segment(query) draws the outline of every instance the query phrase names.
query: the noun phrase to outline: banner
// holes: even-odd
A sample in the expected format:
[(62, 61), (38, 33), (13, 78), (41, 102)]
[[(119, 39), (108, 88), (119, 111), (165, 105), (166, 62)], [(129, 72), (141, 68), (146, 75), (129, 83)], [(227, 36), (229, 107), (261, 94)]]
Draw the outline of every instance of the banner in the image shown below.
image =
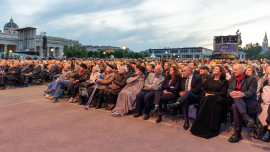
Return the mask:
[(217, 52), (230, 52), (234, 51), (234, 44), (225, 44), (221, 45), (222, 44), (218, 45), (217, 46)]

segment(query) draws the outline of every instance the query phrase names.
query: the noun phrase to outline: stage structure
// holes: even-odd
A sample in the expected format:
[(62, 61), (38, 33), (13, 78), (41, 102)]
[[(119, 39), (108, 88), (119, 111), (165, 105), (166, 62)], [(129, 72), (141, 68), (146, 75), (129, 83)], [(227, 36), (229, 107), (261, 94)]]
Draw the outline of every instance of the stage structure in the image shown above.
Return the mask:
[(239, 57), (239, 50), (238, 52), (239, 47), (241, 47), (242, 42), (241, 37), (241, 33), (239, 33), (239, 29), (236, 33), (236, 35), (218, 36), (214, 36), (213, 41), (213, 55), (209, 57), (212, 59), (238, 59)]

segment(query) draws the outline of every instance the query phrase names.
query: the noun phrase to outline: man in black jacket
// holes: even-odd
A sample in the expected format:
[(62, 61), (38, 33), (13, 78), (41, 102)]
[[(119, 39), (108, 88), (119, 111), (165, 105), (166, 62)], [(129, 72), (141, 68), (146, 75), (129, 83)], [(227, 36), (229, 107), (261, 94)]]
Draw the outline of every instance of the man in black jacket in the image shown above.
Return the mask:
[(1, 87), (0, 90), (6, 89), (5, 88), (5, 83), (6, 79), (11, 80), (16, 80), (19, 76), (21, 72), (21, 68), (19, 66), (19, 62), (15, 61), (13, 66), (14, 67), (10, 69), (5, 75), (1, 75), (0, 78)]
[(56, 61), (54, 60), (51, 61), (51, 66), (49, 70), (45, 71), (42, 72), (41, 77), (41, 81), (43, 81), (44, 77), (45, 76), (49, 76), (50, 78), (50, 75), (52, 79), (55, 75), (56, 75), (58, 70), (58, 66), (56, 65)]
[(198, 103), (199, 98), (197, 97), (201, 96), (202, 88), (202, 78), (193, 74), (193, 69), (189, 66), (185, 66), (184, 69), (183, 73), (184, 77), (181, 81), (180, 92), (180, 97), (177, 101), (176, 103), (168, 105), (169, 110), (173, 110), (182, 106), (183, 115), (185, 120), (185, 122), (183, 127), (186, 131), (189, 127), (189, 122), (188, 118), (189, 114), (189, 105), (196, 103)]
[(244, 118), (247, 127), (252, 127), (254, 123), (252, 119), (251, 120), (247, 114), (248, 113), (257, 113), (262, 111), (262, 109), (260, 105), (257, 101), (257, 89), (258, 85), (257, 80), (255, 77), (245, 74), (245, 70), (243, 65), (237, 64), (233, 67), (235, 77), (231, 78), (229, 85), (228, 93), (232, 99), (232, 106), (234, 117), (234, 128), (235, 132), (230, 138), (228, 141), (234, 143), (240, 141), (242, 138), (241, 134), (242, 128), (242, 119)]
[(41, 72), (41, 67), (38, 63), (38, 60), (34, 60), (34, 66), (32, 72), (30, 72), (28, 76), (27, 74), (25, 77), (24, 84), (24, 86), (27, 87), (29, 79), (35, 77), (39, 77)]

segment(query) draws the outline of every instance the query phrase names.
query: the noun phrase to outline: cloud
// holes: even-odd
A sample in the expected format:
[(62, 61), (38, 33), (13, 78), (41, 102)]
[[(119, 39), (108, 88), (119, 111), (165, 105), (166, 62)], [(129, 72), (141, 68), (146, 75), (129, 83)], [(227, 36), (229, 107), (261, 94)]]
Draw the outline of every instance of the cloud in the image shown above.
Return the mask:
[(93, 1), (83, 0), (78, 1), (72, 0), (59, 0), (55, 1), (51, 0), (36, 1), (28, 0), (21, 2), (13, 0), (2, 0), (0, 8), (3, 13), (0, 19), (0, 25), (4, 25), (12, 15), (14, 20), (20, 27), (31, 26), (36, 27), (38, 32), (42, 31), (46, 31), (48, 35), (75, 39), (79, 39), (82, 44), (87, 45), (111, 45), (120, 46), (125, 45), (132, 50), (137, 51), (145, 50), (151, 48), (157, 48), (157, 46), (172, 47), (198, 47), (200, 46), (212, 49), (212, 45), (207, 39), (213, 40), (213, 36), (234, 34), (238, 28), (242, 33), (242, 37), (244, 44), (252, 42), (254, 43), (263, 41), (264, 31), (270, 31), (268, 10), (269, 2), (264, 0), (257, 1), (249, 0), (230, 0), (226, 1), (216, 0), (210, 0), (206, 1), (198, 0), (183, 1), (173, 0), (132, 0), (128, 1), (120, 0), (91, 0)]

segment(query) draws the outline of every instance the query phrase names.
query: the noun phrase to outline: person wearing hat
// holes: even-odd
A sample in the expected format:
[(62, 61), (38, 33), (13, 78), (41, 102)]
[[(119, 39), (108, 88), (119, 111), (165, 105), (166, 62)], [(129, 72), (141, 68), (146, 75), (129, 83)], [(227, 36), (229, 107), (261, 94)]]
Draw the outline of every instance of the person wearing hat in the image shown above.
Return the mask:
[(126, 82), (126, 86), (121, 90), (118, 96), (115, 108), (109, 113), (109, 115), (117, 117), (120, 116), (124, 116), (131, 110), (135, 109), (135, 103), (136, 95), (140, 92), (144, 85), (144, 67), (140, 66), (139, 65), (136, 69), (135, 67), (135, 73), (136, 75), (137, 76), (128, 78)]
[(202, 79), (202, 87), (204, 87), (206, 82), (206, 79), (212, 76), (210, 75), (209, 71), (209, 68), (207, 66), (203, 66), (201, 67), (200, 68), (200, 74), (197, 75), (200, 76)]
[[(101, 74), (103, 78), (95, 81), (99, 83), (98, 85), (95, 94), (98, 94), (98, 97), (94, 96), (93, 100), (90, 106), (88, 107), (95, 107), (95, 109), (97, 109), (101, 108), (102, 104), (104, 101), (104, 92), (112, 82), (115, 78), (114, 70), (114, 66), (110, 64), (107, 64), (106, 71)], [(95, 85), (94, 86), (87, 88), (89, 97), (92, 93), (94, 89)]]
[(75, 102), (80, 99), (79, 98), (78, 95), (76, 98), (77, 92), (78, 94), (79, 87), (83, 86), (81, 85), (82, 83), (87, 81), (88, 80), (89, 80), (90, 75), (90, 71), (88, 69), (86, 64), (81, 64), (80, 66), (80, 70), (77, 76), (74, 81), (69, 84), (69, 89), (71, 90), (72, 96), (70, 100), (69, 99), (69, 103), (74, 102)]
[[(136, 99), (136, 107), (134, 116), (135, 118), (141, 116), (143, 108), (144, 108), (144, 118), (142, 119), (146, 120), (149, 119), (149, 115), (151, 107), (151, 102), (154, 98), (155, 96), (155, 92), (160, 91), (162, 83), (164, 80), (165, 79), (163, 75), (162, 74), (163, 70), (162, 66), (159, 65), (155, 67), (154, 73), (150, 73), (148, 77), (145, 82), (143, 89), (137, 94)], [(141, 70), (143, 70), (142, 68)]]

